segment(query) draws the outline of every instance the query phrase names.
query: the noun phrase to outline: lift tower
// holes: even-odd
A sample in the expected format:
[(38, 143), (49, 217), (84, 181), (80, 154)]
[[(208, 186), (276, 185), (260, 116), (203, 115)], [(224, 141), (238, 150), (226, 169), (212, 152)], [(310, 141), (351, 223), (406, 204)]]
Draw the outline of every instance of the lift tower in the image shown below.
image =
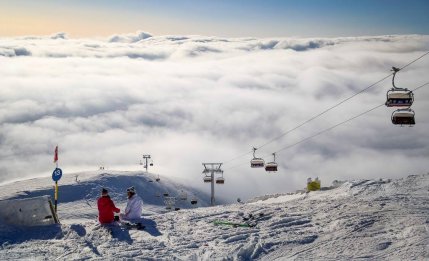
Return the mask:
[(204, 169), (202, 173), (206, 175), (207, 179), (209, 177), (211, 177), (211, 206), (214, 206), (215, 204), (215, 194), (214, 189), (215, 179), (214, 175), (217, 174), (219, 174), (223, 176), (223, 170), (221, 170), (221, 167), (222, 163), (202, 163), (202, 164), (204, 167)]
[(151, 155), (143, 155), (143, 159), (145, 160), (145, 164), (144, 167), (146, 170), (147, 173), (148, 171), (148, 159), (151, 159)]

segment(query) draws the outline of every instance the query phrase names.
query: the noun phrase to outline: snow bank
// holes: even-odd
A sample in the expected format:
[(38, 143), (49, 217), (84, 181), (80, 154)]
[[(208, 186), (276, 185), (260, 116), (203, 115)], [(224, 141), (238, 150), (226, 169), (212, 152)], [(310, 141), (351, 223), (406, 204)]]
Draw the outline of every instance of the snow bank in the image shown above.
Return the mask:
[[(41, 231), (17, 230), (13, 233), (9, 231), (6, 237), (0, 225), (0, 259), (62, 259), (66, 260), (103, 259), (112, 260), (135, 259), (163, 260), (339, 260), (369, 259), (374, 260), (424, 260), (429, 257), (427, 253), (429, 204), (427, 199), (429, 187), (429, 173), (397, 180), (360, 180), (348, 181), (334, 189), (300, 194), (282, 195), (250, 203), (191, 209), (145, 215), (142, 222), (147, 228), (143, 231), (123, 229), (119, 226), (113, 226), (111, 232), (97, 224), (96, 220), (87, 220), (83, 210), (89, 207), (80, 201), (67, 203), (68, 208), (62, 208), (65, 216), (60, 230), (55, 226), (43, 231), (43, 237)], [(256, 227), (214, 226), (213, 221), (218, 220), (241, 223), (251, 215)], [(110, 174), (109, 181), (113, 192), (115, 187), (114, 176)], [(106, 176), (96, 176), (95, 183), (102, 183)], [(118, 181), (117, 186), (121, 187), (122, 183)]]

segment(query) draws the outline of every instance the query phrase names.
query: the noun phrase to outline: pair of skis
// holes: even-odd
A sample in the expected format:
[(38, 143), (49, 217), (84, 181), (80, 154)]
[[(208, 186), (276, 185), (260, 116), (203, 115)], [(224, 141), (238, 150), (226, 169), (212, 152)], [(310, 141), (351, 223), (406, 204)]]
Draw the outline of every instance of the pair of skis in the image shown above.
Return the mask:
[(125, 222), (120, 224), (122, 225), (127, 229), (132, 230), (130, 229), (140, 230), (144, 230), (145, 228), (145, 227), (142, 223), (138, 222), (138, 223)]
[(255, 227), (256, 225), (257, 224), (251, 223), (239, 223), (226, 221), (216, 220), (212, 223), (215, 225), (226, 225), (236, 227)]
[(251, 228), (252, 227), (256, 227), (258, 221), (263, 219), (264, 217), (264, 213), (261, 212), (256, 216), (252, 214), (250, 214), (246, 217), (243, 217), (243, 221), (246, 221), (241, 223), (239, 222), (234, 222), (228, 221), (216, 220), (212, 223), (215, 225), (222, 225), (236, 227), (247, 227)]

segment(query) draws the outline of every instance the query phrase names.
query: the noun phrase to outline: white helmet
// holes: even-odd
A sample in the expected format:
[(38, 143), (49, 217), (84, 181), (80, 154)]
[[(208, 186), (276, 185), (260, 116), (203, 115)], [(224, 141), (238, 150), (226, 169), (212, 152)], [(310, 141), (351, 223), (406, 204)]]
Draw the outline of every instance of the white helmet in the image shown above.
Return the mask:
[(134, 187), (134, 186), (127, 188), (127, 192), (129, 192), (135, 194), (136, 192), (136, 191)]

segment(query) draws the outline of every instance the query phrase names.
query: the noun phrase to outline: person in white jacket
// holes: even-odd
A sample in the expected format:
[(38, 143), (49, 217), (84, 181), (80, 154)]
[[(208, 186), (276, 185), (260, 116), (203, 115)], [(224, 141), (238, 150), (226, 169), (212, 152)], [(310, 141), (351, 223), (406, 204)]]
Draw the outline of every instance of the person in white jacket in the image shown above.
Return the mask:
[(125, 213), (121, 213), (120, 215), (120, 219), (126, 221), (134, 221), (139, 222), (140, 218), (141, 218), (142, 208), (143, 203), (142, 199), (138, 196), (134, 187), (131, 187), (127, 189), (127, 193), (128, 199), (127, 205), (125, 209)]

